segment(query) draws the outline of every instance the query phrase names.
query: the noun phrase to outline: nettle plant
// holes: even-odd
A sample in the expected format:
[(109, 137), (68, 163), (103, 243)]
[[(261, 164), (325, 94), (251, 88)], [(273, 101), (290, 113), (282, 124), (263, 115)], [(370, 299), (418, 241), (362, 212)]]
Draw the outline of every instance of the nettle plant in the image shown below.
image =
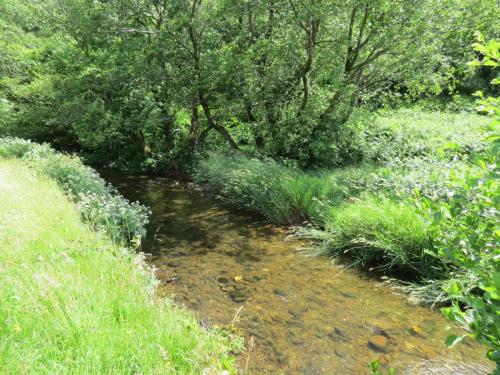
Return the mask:
[[(447, 292), (455, 301), (451, 307), (444, 308), (443, 312), (447, 318), (461, 323), (469, 327), (469, 333), (461, 336), (449, 336), (446, 340), (447, 346), (452, 346), (469, 335), (489, 347), (487, 357), (496, 363), (495, 374), (500, 374), (500, 233), (498, 226), (498, 209), (500, 201), (499, 187), (500, 137), (499, 129), (500, 119), (500, 97), (486, 97), (479, 91), (479, 110), (492, 116), (492, 120), (486, 130), (489, 147), (485, 152), (475, 155), (474, 166), (448, 201), (427, 201), (435, 219), (431, 225), (435, 240), (435, 251), (438, 256), (446, 258), (459, 268), (467, 270), (473, 274), (476, 281), (473, 289), (458, 281), (452, 282)], [(470, 64), (497, 69), (500, 61), (500, 41), (494, 40), (487, 42), (479, 35), (479, 42), (473, 45), (475, 50), (481, 55), (481, 59)], [(492, 80), (493, 85), (500, 84), (500, 78)]]

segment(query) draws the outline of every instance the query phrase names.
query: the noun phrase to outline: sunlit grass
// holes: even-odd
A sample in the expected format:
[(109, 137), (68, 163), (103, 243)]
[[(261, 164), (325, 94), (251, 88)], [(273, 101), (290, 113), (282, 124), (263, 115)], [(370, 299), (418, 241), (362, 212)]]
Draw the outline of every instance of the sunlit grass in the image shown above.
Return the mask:
[(461, 112), (457, 113), (452, 112), (427, 111), (416, 108), (403, 108), (398, 110), (388, 111), (383, 111), (376, 116), (374, 123), (367, 126), (362, 139), (361, 146), (364, 159), (368, 161), (396, 163), (408, 158), (429, 156), (435, 159), (448, 160), (469, 155), (475, 151), (484, 150), (485, 146), (484, 137), (484, 127), (488, 122), (488, 118), (477, 113)]
[(108, 373), (120, 374), (143, 373), (156, 374), (200, 373), (205, 369), (220, 369), (231, 366), (231, 360), (227, 353), (229, 344), (219, 335), (201, 328), (194, 317), (167, 301), (157, 300), (154, 295), (155, 283), (151, 270), (145, 267), (140, 257), (111, 243), (106, 237), (91, 230), (80, 221), (80, 214), (59, 189), (54, 181), (35, 175), (19, 162), (0, 160), (0, 373), (75, 374)]
[(362, 189), (373, 168), (367, 166), (324, 172), (308, 173), (300, 170), (288, 168), (270, 160), (264, 161), (237, 155), (227, 156), (219, 154), (214, 154), (198, 163), (195, 176), (198, 181), (202, 182), (208, 186), (226, 201), (261, 213), (269, 220), (280, 223), (295, 224), (308, 220), (322, 221), (326, 209), (332, 205), (337, 205), (349, 197), (357, 195)]

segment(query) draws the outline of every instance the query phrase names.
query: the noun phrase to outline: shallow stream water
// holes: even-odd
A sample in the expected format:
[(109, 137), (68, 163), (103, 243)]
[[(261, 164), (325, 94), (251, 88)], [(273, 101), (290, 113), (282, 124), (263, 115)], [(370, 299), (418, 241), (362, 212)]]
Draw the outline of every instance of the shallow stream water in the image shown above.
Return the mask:
[(143, 244), (143, 251), (152, 254), (151, 262), (156, 266), (161, 292), (194, 311), (202, 323), (212, 326), (232, 326), (245, 337), (246, 352), (237, 358), (243, 374), (369, 374), (368, 361), (378, 358), (383, 365), (394, 367), (397, 374), (487, 374), (491, 366), (484, 357), (485, 349), (468, 340), (449, 350), (444, 345), (444, 337), (458, 331), (435, 310), (409, 305), (405, 297), (365, 274), (332, 263), (326, 258), (309, 257), (301, 249), (305, 244), (296, 240), (286, 240), (286, 229), (263, 222), (261, 218), (229, 208), (199, 191), (192, 185), (172, 182), (163, 178), (104, 172), (104, 177), (130, 200), (139, 200), (153, 210), (147, 236)]

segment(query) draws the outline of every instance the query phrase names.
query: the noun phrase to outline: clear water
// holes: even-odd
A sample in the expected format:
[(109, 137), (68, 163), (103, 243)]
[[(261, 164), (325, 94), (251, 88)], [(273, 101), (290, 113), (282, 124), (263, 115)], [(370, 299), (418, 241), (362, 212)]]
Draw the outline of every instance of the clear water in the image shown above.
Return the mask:
[(171, 182), (163, 178), (129, 175), (106, 172), (104, 176), (129, 199), (141, 201), (152, 209), (152, 218), (142, 250), (152, 254), (151, 262), (156, 266), (162, 295), (167, 295), (195, 312), (201, 322), (210, 326), (233, 327), (245, 337), (246, 351), (237, 358), (243, 373), (254, 374), (369, 374), (369, 360), (379, 359), (386, 369), (388, 363), (398, 374), (485, 374), (492, 369), (484, 355), (485, 349), (468, 340), (450, 350), (443, 345), (446, 335), (459, 332), (435, 310), (408, 305), (404, 296), (360, 272), (332, 264), (328, 259), (309, 257), (299, 250), (304, 244), (298, 241), (287, 241), (285, 228), (264, 223), (261, 218), (230, 209), (214, 199), (205, 196), (192, 185)]

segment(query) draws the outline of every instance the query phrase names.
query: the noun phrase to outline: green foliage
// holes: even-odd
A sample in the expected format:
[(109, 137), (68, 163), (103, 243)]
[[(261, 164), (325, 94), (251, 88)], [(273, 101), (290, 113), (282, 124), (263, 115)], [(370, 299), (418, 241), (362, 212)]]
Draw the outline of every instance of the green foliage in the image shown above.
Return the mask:
[(137, 242), (145, 233), (145, 225), (147, 221), (147, 209), (138, 203), (130, 203), (109, 186), (105, 182), (92, 168), (83, 165), (80, 158), (61, 154), (56, 152), (47, 145), (40, 145), (24, 140), (12, 138), (0, 138), (0, 158), (17, 158), (23, 160), (25, 164), (41, 174), (55, 180), (58, 184), (77, 206), (83, 219), (95, 228), (106, 232), (112, 240), (121, 243)]
[[(484, 87), (491, 69), (485, 65), (480, 75), (463, 64), (471, 58), (467, 49), (474, 29), (489, 33), (490, 25), (496, 24), (495, 0), (399, 0), (349, 1), (333, 2), (329, 0), (256, 0), (251, 2), (211, 1), (181, 1), (157, 2), (121, 0), (109, 1), (56, 0), (40, 1), (9, 0), (0, 2), (0, 133), (49, 143), (57, 149), (81, 152), (92, 163), (126, 169), (159, 171), (188, 169), (197, 152), (241, 147), (280, 160), (292, 160), (302, 167), (336, 167), (360, 160), (365, 145), (359, 145), (360, 123), (371, 118), (361, 107), (376, 108), (386, 101), (399, 103), (401, 99), (434, 96), (444, 92), (457, 96)], [(374, 157), (383, 150), (373, 150)]]
[(463, 112), (457, 113), (436, 111), (432, 112), (420, 110), (416, 108), (403, 108), (396, 111), (380, 112), (374, 123), (365, 126), (361, 143), (364, 159), (368, 161), (385, 164), (389, 163), (394, 164), (403, 162), (408, 159), (419, 158), (423, 157), (448, 161), (459, 158), (463, 159), (485, 150), (485, 141), (481, 138), (483, 126), (489, 121), (485, 116)]
[(234, 359), (227, 353), (237, 346), (219, 333), (203, 329), (191, 314), (167, 300), (159, 300), (154, 294), (156, 283), (152, 270), (147, 267), (142, 256), (119, 247), (81, 222), (79, 212), (63, 193), (54, 181), (26, 167), (25, 162), (0, 159), (0, 285), (0, 372), (10, 374), (26, 373), (49, 374), (106, 374), (157, 373), (168, 374), (221, 373), (224, 369), (233, 372)]
[[(371, 373), (373, 375), (385, 375), (385, 374), (381, 369), (381, 365), (379, 360), (373, 360), (369, 362)], [(390, 368), (387, 374), (388, 375), (394, 375), (395, 373), (394, 369), (392, 368)]]
[[(477, 155), (474, 161), (476, 168), (471, 169), (448, 202), (428, 200), (424, 202), (434, 215), (433, 231), (435, 239), (435, 252), (457, 266), (470, 270), (476, 277), (476, 290), (472, 291), (458, 282), (452, 283), (447, 291), (449, 295), (464, 305), (465, 309), (457, 303), (443, 311), (446, 316), (467, 326), (471, 331), (470, 335), (489, 347), (488, 358), (497, 363), (496, 373), (500, 373), (500, 238), (498, 227), (498, 213), (500, 190), (499, 182), (500, 172), (499, 166), (500, 158), (500, 136), (498, 131), (500, 123), (500, 98), (484, 98), (481, 94), (480, 110), (493, 115), (493, 122), (489, 125), (487, 140), (489, 144), (486, 152)], [(474, 48), (484, 56), (480, 61), (476, 61), (473, 65), (482, 65), (497, 68), (500, 62), (500, 42), (493, 40), (485, 44), (481, 36), (479, 42)], [(460, 341), (463, 337), (448, 337), (447, 344), (451, 346)], [(493, 83), (499, 83), (497, 78)]]

